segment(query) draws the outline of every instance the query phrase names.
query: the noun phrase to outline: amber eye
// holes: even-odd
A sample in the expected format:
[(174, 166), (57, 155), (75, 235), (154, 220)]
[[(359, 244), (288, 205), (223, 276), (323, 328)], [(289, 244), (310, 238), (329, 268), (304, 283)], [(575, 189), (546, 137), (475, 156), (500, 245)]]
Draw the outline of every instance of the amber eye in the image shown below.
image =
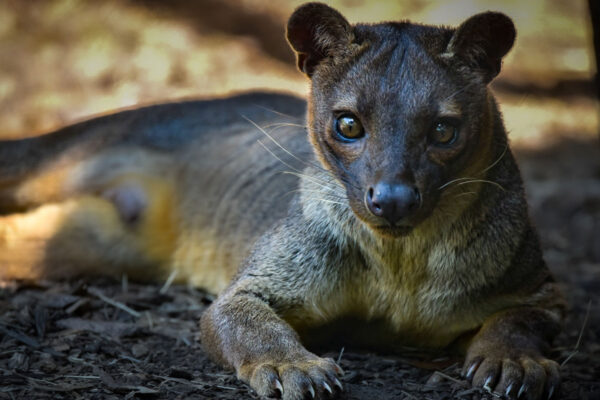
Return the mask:
[(450, 145), (454, 143), (458, 137), (459, 130), (458, 127), (458, 122), (454, 121), (447, 120), (443, 120), (436, 122), (431, 137), (431, 138), (434, 143), (438, 145)]
[(353, 141), (360, 138), (364, 136), (364, 131), (363, 127), (358, 118), (351, 114), (345, 114), (335, 119), (335, 130), (341, 140), (346, 141)]

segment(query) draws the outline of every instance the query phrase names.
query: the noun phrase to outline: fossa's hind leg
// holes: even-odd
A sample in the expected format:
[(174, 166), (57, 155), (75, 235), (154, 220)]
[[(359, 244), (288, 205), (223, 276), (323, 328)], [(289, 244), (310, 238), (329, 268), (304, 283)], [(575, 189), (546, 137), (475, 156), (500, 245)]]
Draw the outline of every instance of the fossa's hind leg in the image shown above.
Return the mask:
[(0, 217), (0, 279), (28, 279), (55, 278), (86, 274), (117, 276), (126, 273), (138, 279), (156, 279), (165, 274), (174, 248), (176, 232), (173, 194), (169, 184), (155, 178), (134, 175), (119, 177), (97, 193), (80, 195), (58, 203), (47, 204), (25, 213)]
[(133, 225), (143, 218), (145, 212), (148, 206), (148, 195), (139, 184), (133, 183), (121, 184), (104, 191), (102, 195), (113, 203), (123, 223), (129, 225)]

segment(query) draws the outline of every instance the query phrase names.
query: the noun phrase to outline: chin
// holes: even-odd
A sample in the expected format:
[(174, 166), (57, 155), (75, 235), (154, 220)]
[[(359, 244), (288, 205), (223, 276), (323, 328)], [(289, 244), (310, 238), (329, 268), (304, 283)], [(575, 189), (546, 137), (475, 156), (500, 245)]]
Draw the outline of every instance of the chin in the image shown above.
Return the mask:
[(379, 236), (390, 238), (399, 238), (407, 236), (413, 231), (413, 227), (405, 225), (398, 226), (380, 225), (371, 225), (370, 227), (372, 231), (373, 231)]

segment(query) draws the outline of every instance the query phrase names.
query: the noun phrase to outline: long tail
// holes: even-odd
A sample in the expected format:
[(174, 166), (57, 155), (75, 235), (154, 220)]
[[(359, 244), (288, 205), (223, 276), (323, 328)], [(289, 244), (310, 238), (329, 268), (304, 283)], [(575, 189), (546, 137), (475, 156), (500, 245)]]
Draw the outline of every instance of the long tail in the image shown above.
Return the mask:
[(80, 159), (105, 147), (124, 142), (135, 145), (166, 150), (185, 144), (197, 115), (202, 111), (202, 102), (191, 101), (161, 104), (129, 110), (123, 110), (65, 127), (56, 131), (36, 137), (17, 140), (0, 140), (0, 191), (18, 183), (52, 164), (59, 162), (65, 162), (76, 157)]
[[(0, 214), (4, 214), (24, 210), (33, 205), (30, 200), (21, 196), (18, 189), (32, 178), (43, 179), (47, 188), (59, 178), (60, 173), (75, 162), (116, 140), (120, 136), (114, 120), (101, 118), (73, 125), (41, 136), (16, 140), (0, 140)], [(43, 190), (39, 195), (44, 196)]]
[(35, 171), (46, 162), (50, 157), (54, 157), (73, 145), (78, 138), (78, 133), (76, 129), (71, 129), (67, 128), (51, 133), (36, 137), (14, 140), (4, 140), (0, 141), (0, 185), (4, 186), (18, 181)]
[[(239, 123), (248, 124), (240, 115), (247, 115), (260, 124), (262, 119), (273, 123), (272, 107), (276, 106), (285, 111), (289, 109), (297, 113), (304, 112), (304, 103), (298, 99), (266, 93), (249, 93), (225, 99), (174, 102), (121, 111), (66, 127), (51, 133), (32, 138), (17, 140), (0, 140), (0, 214), (15, 212), (53, 200), (52, 185), (61, 179), (61, 173), (93, 154), (112, 146), (121, 145), (152, 150), (159, 152), (170, 152), (186, 148), (187, 144), (210, 132), (221, 132), (221, 127)], [(20, 188), (26, 183), (33, 181), (41, 183), (29, 187), (25, 196)]]

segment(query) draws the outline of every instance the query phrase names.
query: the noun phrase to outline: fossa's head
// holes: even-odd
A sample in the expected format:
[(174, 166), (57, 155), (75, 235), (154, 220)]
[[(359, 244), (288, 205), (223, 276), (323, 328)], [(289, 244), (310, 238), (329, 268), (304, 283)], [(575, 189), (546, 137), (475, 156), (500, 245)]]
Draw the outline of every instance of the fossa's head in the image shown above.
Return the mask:
[(406, 22), (351, 26), (339, 12), (323, 4), (310, 2), (296, 10), (288, 22), (287, 38), (297, 55), (298, 66), (312, 81), (308, 118), (310, 138), (322, 164), (344, 183), (350, 205), (357, 217), (384, 236), (397, 236), (405, 234), (430, 215), (441, 202), (444, 183), (461, 176), (476, 164), (483, 165), (491, 155), (493, 105), (486, 86), (499, 73), (502, 58), (512, 47), (515, 37), (513, 22), (503, 14), (488, 12), (471, 17), (456, 29), (418, 25)]

